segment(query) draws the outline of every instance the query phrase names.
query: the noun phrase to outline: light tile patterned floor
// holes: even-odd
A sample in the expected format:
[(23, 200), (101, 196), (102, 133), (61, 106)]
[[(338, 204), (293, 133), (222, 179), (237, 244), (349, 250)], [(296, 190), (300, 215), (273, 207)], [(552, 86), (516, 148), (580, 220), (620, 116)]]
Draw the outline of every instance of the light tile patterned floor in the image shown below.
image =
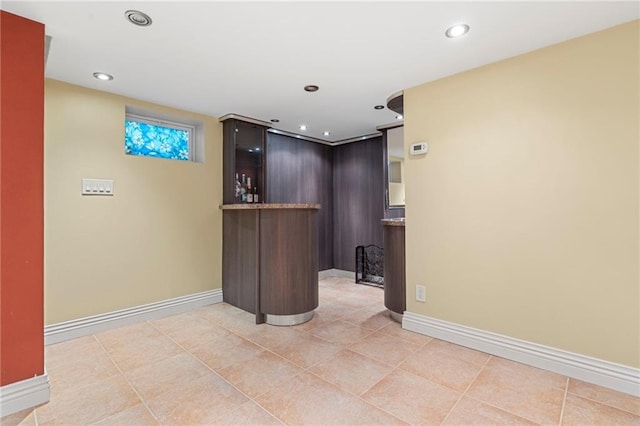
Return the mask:
[(374, 425), (403, 424), (428, 425), (516, 424), (571, 425), (640, 425), (640, 399), (411, 332), (391, 321), (383, 305), (383, 290), (338, 278), (320, 280), (320, 305), (313, 320), (297, 327), (254, 325), (254, 316), (224, 303), (201, 308), (196, 311), (134, 325), (46, 347), (46, 364), (52, 387), (49, 404), (2, 418), (2, 425), (93, 424), (122, 426), (156, 424), (185, 425)]

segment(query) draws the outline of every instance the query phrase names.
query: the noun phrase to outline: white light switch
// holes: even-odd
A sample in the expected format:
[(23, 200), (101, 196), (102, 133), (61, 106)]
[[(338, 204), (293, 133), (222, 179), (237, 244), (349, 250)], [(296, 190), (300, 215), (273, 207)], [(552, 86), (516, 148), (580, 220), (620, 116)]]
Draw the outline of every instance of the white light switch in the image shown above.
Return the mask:
[(114, 185), (113, 180), (103, 179), (82, 179), (82, 195), (102, 195), (109, 196), (114, 194)]

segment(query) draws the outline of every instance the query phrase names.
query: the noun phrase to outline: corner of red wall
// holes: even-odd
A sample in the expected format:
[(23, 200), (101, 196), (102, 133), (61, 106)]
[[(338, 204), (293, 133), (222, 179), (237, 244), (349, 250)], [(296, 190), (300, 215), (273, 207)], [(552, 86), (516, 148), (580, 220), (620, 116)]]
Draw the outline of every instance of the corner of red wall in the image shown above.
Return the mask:
[(9, 384), (44, 374), (44, 317), (43, 313), (44, 249), (43, 153), (44, 145), (44, 45), (45, 37), (43, 24), (0, 10), (0, 248), (0, 387)]

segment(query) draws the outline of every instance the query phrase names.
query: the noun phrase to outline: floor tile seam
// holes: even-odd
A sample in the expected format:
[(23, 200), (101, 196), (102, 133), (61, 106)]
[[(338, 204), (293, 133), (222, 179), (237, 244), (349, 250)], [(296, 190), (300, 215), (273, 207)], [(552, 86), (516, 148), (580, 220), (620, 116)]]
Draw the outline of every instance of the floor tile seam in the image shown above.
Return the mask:
[[(166, 336), (170, 339), (192, 358), (212, 373), (213, 373), (248, 398), (251, 398), (224, 378), (224, 377), (198, 357), (190, 351), (185, 348), (169, 336)], [(179, 355), (177, 353), (174, 357)], [(205, 377), (204, 376), (199, 377)]]
[[(312, 371), (306, 371), (310, 374), (314, 376), (320, 380), (336, 388), (341, 391), (346, 393), (354, 397), (367, 405), (372, 407), (383, 412), (404, 423), (407, 423), (395, 415), (380, 407), (366, 400), (362, 397), (368, 390), (372, 388), (375, 384), (368, 388), (363, 393), (359, 395), (341, 387), (337, 384), (328, 379), (323, 377)], [(384, 374), (383, 378), (387, 376)]]
[[(367, 358), (381, 363), (394, 368), (394, 369), (399, 367), (405, 362), (412, 356), (416, 354), (423, 346), (420, 346), (407, 355), (399, 361), (397, 365), (388, 364), (383, 361), (373, 358), (372, 357), (357, 351), (350, 348), (357, 343), (363, 339), (361, 339), (349, 345), (345, 348), (351, 350), (354, 352), (366, 357)], [(394, 336), (390, 336), (398, 339), (405, 343), (412, 344), (412, 342), (407, 342), (401, 339)]]
[[(250, 397), (250, 401), (245, 402), (234, 409), (223, 415), (231, 414), (238, 410), (243, 406), (250, 402), (256, 405), (265, 411), (267, 414), (280, 423), (284, 426), (286, 426), (286, 423), (285, 423), (273, 413), (266, 408), (261, 405), (256, 401)], [(219, 416), (217, 419), (221, 418), (223, 416)]]
[[(37, 407), (38, 406), (34, 407), (32, 412), (34, 417), (35, 426), (39, 426), (39, 422), (37, 412)], [(1, 425), (1, 421), (0, 423)]]
[[(479, 376), (485, 369), (488, 365), (492, 358), (497, 358), (494, 356), (490, 356), (485, 363), (482, 369), (481, 369), (465, 391), (463, 395), (476, 401), (500, 410), (507, 413), (526, 420), (536, 424), (540, 424), (536, 420), (514, 412), (510, 410), (503, 407), (498, 406), (490, 402), (479, 399), (468, 394), (468, 392), (471, 388)], [(562, 390), (552, 386), (548, 388), (551, 389)]]
[(443, 424), (452, 413), (462, 400), (465, 396), (470, 397), (466, 395), (469, 390), (473, 384), (477, 379), (488, 363), (492, 356), (489, 356), (488, 358), (481, 367), (476, 374), (463, 391), (461, 392), (459, 397), (440, 424)]
[[(565, 398), (570, 395), (587, 401), (608, 407), (617, 410), (621, 411), (639, 418), (640, 420), (640, 414), (630, 411), (626, 409), (608, 404), (602, 401), (600, 401), (584, 396), (583, 396), (574, 392), (567, 391)], [(640, 401), (637, 403), (640, 404)]]
[(316, 334), (309, 333), (311, 336), (319, 339), (327, 343), (338, 345), (342, 346), (344, 348), (350, 345), (350, 343), (348, 344), (344, 344), (336, 342), (331, 341), (324, 337), (315, 335)]
[[(483, 404), (488, 405), (492, 407), (508, 413), (510, 414), (526, 420), (535, 424), (540, 424), (535, 420), (522, 414), (515, 413), (515, 412), (503, 407), (498, 406), (492, 403), (467, 394), (465, 396)], [(551, 387), (547, 389), (557, 390), (560, 391), (561, 389), (555, 387)], [(517, 391), (509, 391), (513, 393), (517, 393)]]
[(565, 383), (564, 395), (563, 396), (562, 405), (558, 422), (558, 426), (562, 425), (564, 414), (566, 403), (568, 393), (569, 383), (569, 379), (567, 376)]
[[(133, 391), (142, 404), (152, 417), (160, 424), (161, 424), (160, 420), (148, 405), (146, 401), (131, 382), (127, 377), (124, 372), (107, 351), (107, 355), (112, 363), (116, 368), (122, 377)], [(106, 352), (106, 348), (104, 346), (95, 335), (92, 335), (100, 345)], [(107, 418), (118, 413), (115, 413), (94, 422), (94, 424)], [(131, 408), (130, 406), (126, 409)]]
[[(121, 370), (117, 364), (111, 356), (106, 350), (102, 344), (94, 335), (90, 335), (96, 339), (99, 345), (104, 349), (109, 360), (116, 369), (118, 373), (110, 376), (98, 379), (91, 383), (86, 383), (76, 387), (78, 388), (73, 390), (77, 392), (77, 389), (82, 389), (91, 387), (106, 381), (112, 379), (117, 376), (117, 374), (124, 376)], [(59, 391), (59, 393), (64, 391)], [(46, 362), (45, 365), (46, 367)]]
[(254, 398), (251, 398), (251, 401), (264, 410), (270, 415), (283, 425), (288, 425), (285, 421), (272, 412), (267, 408), (261, 404), (260, 403), (257, 399), (258, 398), (266, 394), (266, 392)]
[[(451, 344), (462, 348), (467, 349), (487, 355), (489, 357), (485, 361), (481, 363), (473, 362), (463, 358), (463, 357), (448, 353), (442, 350), (437, 348), (433, 349), (426, 349), (432, 353), (441, 354), (453, 359), (464, 362), (471, 365), (479, 367), (482, 369), (486, 366), (489, 360), (494, 357), (490, 354), (485, 352), (479, 351), (455, 344)], [(430, 342), (434, 340), (432, 337), (430, 341), (425, 343), (420, 349), (425, 348)]]
[[(567, 394), (571, 394), (572, 396), (576, 396), (589, 401), (597, 403), (616, 409), (620, 410), (633, 415), (640, 418), (640, 412), (635, 413), (624, 408), (612, 405), (603, 401), (598, 400), (578, 393), (570, 390), (571, 386), (570, 387), (571, 380), (578, 380), (567, 377), (569, 381), (567, 385)], [(638, 405), (640, 406), (640, 397), (636, 397), (631, 395), (623, 394), (624, 395), (635, 398)], [(609, 390), (611, 389), (606, 389)]]
[[(389, 336), (398, 338), (399, 339), (405, 341), (403, 342), (413, 343), (415, 343), (410, 340), (387, 332), (385, 332), (382, 330), (392, 323), (389, 323), (380, 329), (379, 331), (384, 334)], [(425, 342), (419, 343), (421, 349), (427, 344), (433, 340), (433, 338), (429, 336), (423, 335), (422, 335), (425, 339), (429, 339)], [(405, 331), (409, 332), (410, 331), (406, 330)], [(404, 330), (404, 329), (401, 328), (401, 330)]]
[[(255, 344), (263, 350), (257, 354), (252, 356), (251, 358), (255, 358), (262, 352), (268, 352), (273, 355), (290, 364), (299, 369), (300, 371), (296, 372), (290, 379), (292, 379), (300, 375), (305, 372), (304, 367), (300, 366), (294, 362), (276, 353), (271, 350), (260, 345)], [(255, 402), (253, 398), (244, 392), (229, 381), (217, 371), (212, 368), (198, 358), (191, 354), (196, 360), (202, 364), (212, 372), (214, 373), (227, 383), (233, 387), (245, 396), (251, 400)], [(275, 387), (274, 385), (265, 391), (255, 396), (256, 398), (265, 394)], [(237, 364), (237, 362), (226, 367), (227, 368)], [(240, 361), (241, 362), (245, 362), (248, 360)]]
[[(188, 352), (191, 356), (206, 368), (220, 379), (242, 395), (249, 401), (251, 401), (257, 404), (255, 400), (234, 384), (228, 380), (217, 371), (215, 370), (193, 354)], [(219, 418), (234, 411), (244, 404), (248, 401), (246, 401), (234, 409), (220, 415), (216, 418)], [(256, 396), (257, 397), (265, 394), (268, 390), (261, 394)], [(269, 411), (265, 409), (267, 411), (271, 414)], [(158, 423), (162, 424), (161, 422)]]
[[(499, 366), (488, 366), (497, 374), (504, 375), (513, 378), (517, 380), (522, 381), (522, 374), (515, 372), (511, 370), (506, 370)], [(561, 374), (548, 371), (541, 368), (535, 367), (530, 366), (519, 362), (506, 360), (544, 373), (550, 373), (564, 378), (568, 377)], [(537, 384), (536, 386), (560, 391), (564, 392), (566, 385), (561, 386), (542, 384)], [(492, 355), (490, 359), (507, 359)], [(526, 380), (524, 382), (528, 383)]]
[[(384, 375), (377, 381), (370, 386), (362, 392), (359, 396), (361, 398), (374, 387), (387, 377), (400, 368), (401, 363), (396, 366), (391, 368), (391, 369), (388, 373)], [(381, 361), (375, 360), (376, 362), (380, 362)], [(362, 354), (357, 353), (361, 356)]]
[(466, 394), (463, 396), (481, 404), (489, 406), (516, 417), (527, 421), (528, 422), (538, 425), (544, 425), (530, 418), (523, 416), (525, 415), (518, 414), (505, 408), (498, 406), (494, 404), (477, 398)]
[(384, 324), (384, 325), (374, 329), (367, 326), (365, 326), (360, 323), (353, 322), (348, 319), (345, 321), (348, 322), (351, 324), (359, 326), (366, 329), (372, 330), (374, 333), (377, 332), (382, 331), (380, 330), (385, 327), (390, 323)]
[[(411, 424), (404, 420), (384, 409), (366, 400), (364, 397), (368, 392), (393, 373), (401, 367), (399, 365), (395, 367), (385, 375), (380, 378), (380, 379), (368, 388), (358, 396), (361, 400), (378, 409), (383, 411), (404, 423)], [(432, 383), (436, 383), (426, 379)], [(415, 376), (422, 378), (421, 376)], [(414, 373), (406, 372), (412, 374)], [(403, 371), (407, 372), (404, 369)]]

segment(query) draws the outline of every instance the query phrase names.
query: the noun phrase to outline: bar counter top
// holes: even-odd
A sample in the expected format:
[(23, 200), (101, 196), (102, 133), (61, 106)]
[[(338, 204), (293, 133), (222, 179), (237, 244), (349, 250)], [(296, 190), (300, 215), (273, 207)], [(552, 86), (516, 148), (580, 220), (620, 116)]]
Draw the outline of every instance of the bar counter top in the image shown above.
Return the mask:
[(221, 209), (226, 210), (247, 210), (270, 209), (320, 209), (320, 204), (295, 204), (273, 203), (243, 203), (241, 204), (224, 204), (220, 206)]
[(400, 226), (404, 227), (405, 225), (405, 218), (390, 218), (388, 219), (382, 219), (381, 221), (383, 225), (390, 226)]

